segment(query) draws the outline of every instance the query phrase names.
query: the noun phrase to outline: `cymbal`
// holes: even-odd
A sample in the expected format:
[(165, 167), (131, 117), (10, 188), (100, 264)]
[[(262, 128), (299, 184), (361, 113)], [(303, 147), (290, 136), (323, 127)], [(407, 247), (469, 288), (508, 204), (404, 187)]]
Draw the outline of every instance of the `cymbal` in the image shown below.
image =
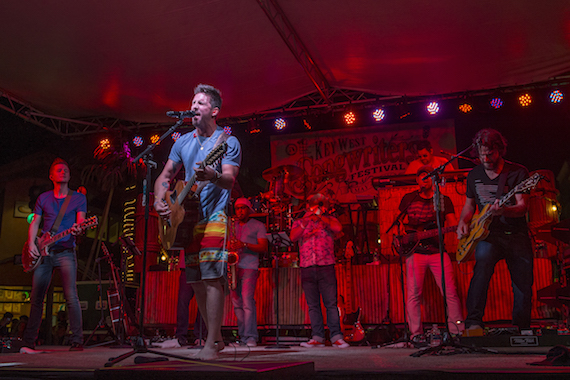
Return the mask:
[(262, 173), (262, 177), (267, 181), (273, 181), (282, 176), (285, 177), (289, 181), (294, 180), (303, 175), (303, 171), (300, 167), (292, 165), (284, 165), (271, 168), (267, 169)]

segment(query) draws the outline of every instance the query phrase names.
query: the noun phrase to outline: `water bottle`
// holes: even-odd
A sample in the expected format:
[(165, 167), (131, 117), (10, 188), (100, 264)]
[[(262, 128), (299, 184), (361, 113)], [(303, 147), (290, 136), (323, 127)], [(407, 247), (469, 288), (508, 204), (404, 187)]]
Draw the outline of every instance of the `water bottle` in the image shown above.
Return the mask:
[(430, 346), (433, 347), (439, 346), (441, 344), (442, 338), (441, 332), (438, 327), (437, 324), (433, 324), (430, 333)]

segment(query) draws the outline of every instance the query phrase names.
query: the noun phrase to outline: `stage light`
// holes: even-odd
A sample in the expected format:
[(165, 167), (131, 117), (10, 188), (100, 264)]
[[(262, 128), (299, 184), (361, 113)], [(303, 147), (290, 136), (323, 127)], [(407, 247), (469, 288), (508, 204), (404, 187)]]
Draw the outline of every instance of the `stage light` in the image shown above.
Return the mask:
[(551, 92), (549, 96), (550, 102), (554, 104), (560, 103), (564, 98), (564, 94), (559, 90), (555, 90)]
[(150, 137), (150, 140), (152, 144), (153, 144), (157, 143), (158, 146), (158, 142), (160, 138), (161, 137), (157, 134), (155, 134)]
[(344, 114), (344, 120), (347, 125), (353, 125), (356, 121), (356, 116), (353, 111), (349, 111)]
[(140, 136), (135, 136), (132, 141), (133, 145), (136, 145), (134, 146), (138, 147), (142, 146), (143, 142), (143, 138)]
[(171, 137), (173, 141), (177, 141), (181, 136), (181, 133), (177, 131), (171, 134)]
[(552, 204), (551, 207), (551, 211), (555, 213), (558, 211), (558, 208), (556, 204)]
[(518, 97), (519, 103), (522, 107), (529, 107), (532, 102), (532, 98), (530, 94), (526, 93), (522, 95), (521, 95)]
[(428, 104), (426, 108), (427, 112), (431, 115), (434, 115), (438, 113), (440, 109), (439, 104), (438, 102), (434, 101)]
[(459, 106), (459, 110), (464, 113), (468, 113), (472, 111), (473, 109), (472, 105), (468, 103), (464, 103)]
[(107, 138), (100, 140), (99, 144), (101, 149), (105, 150), (110, 148), (111, 144), (110, 145), (110, 140)]
[(224, 128), (224, 132), (228, 135), (231, 135), (232, 134), (232, 130), (231, 126), (225, 126)]
[(383, 109), (379, 108), (375, 110), (372, 115), (375, 121), (378, 122), (382, 121), (385, 117), (385, 113)]
[(248, 127), (247, 125), (246, 132), (248, 132), (250, 134), (256, 134), (261, 132), (261, 130), (258, 124), (256, 119), (250, 119), (248, 122)]
[(490, 100), (490, 104), (494, 109), (498, 109), (502, 107), (503, 105), (503, 101), (502, 99), (498, 97), (495, 97)]
[(286, 126), (287, 125), (286, 121), (282, 118), (276, 118), (274, 122), (274, 126), (276, 130), (283, 130)]
[(305, 119), (303, 119), (303, 121), (304, 125), (307, 130), (311, 130), (312, 128), (308, 121)]

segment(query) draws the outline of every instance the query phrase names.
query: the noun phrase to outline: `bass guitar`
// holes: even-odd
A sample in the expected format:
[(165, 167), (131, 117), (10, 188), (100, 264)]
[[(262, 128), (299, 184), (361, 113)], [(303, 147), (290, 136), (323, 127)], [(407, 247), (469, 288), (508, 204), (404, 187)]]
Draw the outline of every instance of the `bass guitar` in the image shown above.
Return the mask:
[[(407, 257), (411, 255), (418, 247), (422, 245), (422, 240), (428, 239), (433, 237), (438, 236), (438, 229), (429, 229), (431, 230), (415, 231), (411, 232), (401, 235), (395, 235), (393, 238), (393, 244), (395, 248), (399, 255), (403, 257)], [(456, 231), (457, 226), (450, 226), (442, 228), (442, 233), (448, 233)]]
[[(474, 216), (470, 224), (469, 234), (460, 239), (457, 246), (456, 259), (460, 263), (469, 259), (472, 255), (478, 242), (485, 239), (489, 234), (489, 226), (492, 222), (493, 216), (489, 210), (492, 205), (491, 203), (486, 205), (477, 216)], [(499, 206), (503, 207), (508, 200), (518, 193), (534, 188), (538, 183), (542, 177), (539, 173), (535, 173), (534, 175), (524, 180), (499, 199)]]
[[(49, 231), (38, 237), (36, 237), (35, 242), (37, 248), (40, 253), (39, 257), (33, 257), (29, 252), (29, 244), (26, 240), (22, 252), (22, 263), (25, 272), (30, 272), (36, 269), (41, 262), (41, 257), (49, 255), (49, 248), (57, 242), (72, 233), (72, 228), (70, 228), (57, 234), (53, 234)], [(92, 216), (81, 223), (79, 227), (82, 231), (97, 226), (98, 223), (97, 216)]]
[(340, 318), (343, 326), (344, 334), (344, 340), (349, 343), (357, 343), (362, 341), (365, 337), (365, 332), (360, 321), (361, 310), (359, 306), (353, 313), (353, 308), (354, 288), (352, 280), (352, 269), (351, 260), (354, 255), (354, 246), (352, 241), (348, 241), (345, 249), (346, 265), (346, 289), (345, 287), (346, 303), (343, 298), (339, 308), (340, 312)]
[[(165, 201), (171, 211), (170, 215), (165, 218), (159, 218), (159, 235), (164, 249), (168, 250), (175, 246), (178, 228), (184, 221), (186, 214), (185, 209), (183, 204), (187, 197), (192, 198), (198, 196), (203, 187), (207, 185), (208, 181), (198, 182), (195, 173), (188, 182), (182, 181), (177, 181), (172, 191), (167, 191), (165, 197)], [(220, 160), (227, 150), (227, 142), (224, 141), (214, 148), (201, 163), (200, 168), (203, 169), (207, 166), (213, 165)], [(185, 234), (189, 236), (184, 237), (178, 241), (183, 247), (191, 237), (191, 230)]]

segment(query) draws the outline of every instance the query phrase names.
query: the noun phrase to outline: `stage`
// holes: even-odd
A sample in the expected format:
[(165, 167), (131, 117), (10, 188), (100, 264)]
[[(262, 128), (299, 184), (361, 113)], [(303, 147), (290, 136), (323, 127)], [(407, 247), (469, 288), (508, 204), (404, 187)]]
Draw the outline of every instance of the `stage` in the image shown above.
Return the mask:
[(426, 378), (455, 379), (459, 376), (463, 379), (498, 378), (533, 378), (545, 376), (552, 378), (567, 378), (570, 373), (570, 366), (537, 366), (528, 364), (542, 361), (551, 347), (544, 346), (515, 348), (511, 347), (491, 347), (498, 353), (464, 353), (449, 355), (450, 349), (445, 351), (448, 355), (425, 355), (418, 357), (409, 356), (420, 351), (414, 348), (362, 346), (339, 349), (333, 347), (315, 348), (304, 348), (297, 345), (286, 349), (268, 349), (264, 346), (252, 347), (226, 347), (220, 354), (219, 361), (199, 362), (190, 360), (198, 349), (184, 347), (165, 349), (149, 347), (152, 351), (189, 358), (185, 360), (170, 357), (165, 361), (151, 363), (135, 364), (140, 358), (167, 357), (150, 353), (137, 353), (111, 367), (104, 367), (109, 359), (130, 352), (130, 348), (115, 348), (104, 346), (88, 348), (81, 352), (69, 352), (66, 346), (39, 346), (43, 353), (35, 354), (10, 353), (0, 354), (0, 376), (4, 379), (138, 379), (185, 379), (270, 378), (354, 379), (369, 378), (396, 379)]

